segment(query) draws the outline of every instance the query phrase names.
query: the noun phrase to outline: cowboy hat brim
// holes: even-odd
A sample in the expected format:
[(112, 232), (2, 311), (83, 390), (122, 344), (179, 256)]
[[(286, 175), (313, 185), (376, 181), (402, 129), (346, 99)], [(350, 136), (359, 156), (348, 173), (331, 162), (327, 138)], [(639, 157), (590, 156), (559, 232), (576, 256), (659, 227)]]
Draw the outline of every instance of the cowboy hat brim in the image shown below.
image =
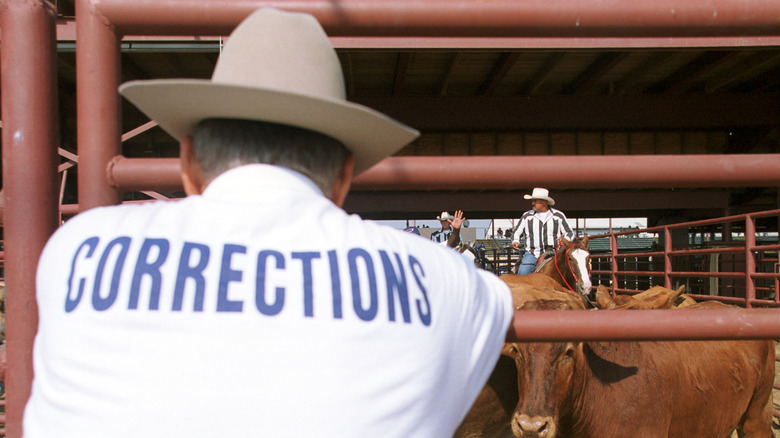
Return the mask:
[(419, 132), (367, 107), (346, 101), (319, 96), (314, 97), (286, 91), (221, 83), (210, 80), (190, 79), (161, 79), (157, 80), (131, 81), (120, 86), (119, 92), (178, 141), (190, 134), (197, 123), (208, 118), (224, 118), (265, 121), (299, 127), (324, 134), (342, 142), (355, 158), (355, 174), (359, 174), (386, 157), (396, 152), (419, 136)]
[(555, 202), (552, 198), (548, 197), (534, 196), (528, 194), (524, 194), (524, 199), (529, 200), (534, 199), (538, 199), (547, 201), (550, 206), (554, 206)]

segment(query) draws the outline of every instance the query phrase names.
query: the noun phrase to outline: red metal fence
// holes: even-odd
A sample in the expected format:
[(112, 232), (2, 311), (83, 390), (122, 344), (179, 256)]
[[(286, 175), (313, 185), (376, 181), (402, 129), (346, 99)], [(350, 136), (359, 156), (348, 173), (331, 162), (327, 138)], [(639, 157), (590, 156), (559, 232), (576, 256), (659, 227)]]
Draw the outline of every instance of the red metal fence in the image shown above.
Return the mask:
[[(674, 289), (685, 285), (686, 293), (697, 300), (715, 300), (744, 307), (780, 307), (780, 296), (777, 292), (780, 281), (778, 258), (779, 243), (777, 231), (780, 209), (762, 212), (689, 222), (590, 236), (591, 245), (592, 277), (594, 285), (605, 284), (613, 288), (613, 293), (637, 293), (657, 284)], [(607, 248), (602, 254), (593, 248), (605, 243)]]

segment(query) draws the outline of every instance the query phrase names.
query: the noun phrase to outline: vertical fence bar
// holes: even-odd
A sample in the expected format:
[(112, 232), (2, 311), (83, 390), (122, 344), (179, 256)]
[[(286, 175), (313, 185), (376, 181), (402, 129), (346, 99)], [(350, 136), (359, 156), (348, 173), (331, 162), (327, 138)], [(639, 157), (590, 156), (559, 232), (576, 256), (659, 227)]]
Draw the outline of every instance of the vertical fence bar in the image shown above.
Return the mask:
[(77, 36), (76, 62), (77, 68), (77, 140), (79, 157), (78, 180), (78, 195), (80, 211), (99, 206), (119, 204), (121, 195), (109, 184), (106, 174), (109, 161), (115, 156), (121, 154), (121, 123), (120, 98), (117, 91), (120, 81), (121, 69), (119, 40), (112, 27), (89, 0), (76, 0)]
[(756, 299), (755, 280), (753, 275), (756, 271), (756, 266), (754, 250), (756, 245), (755, 224), (755, 217), (748, 215), (745, 220), (745, 273), (746, 291), (745, 289), (746, 308), (752, 308), (752, 300)]
[[(616, 295), (616, 291), (618, 288), (618, 263), (617, 259), (618, 251), (618, 245), (617, 238), (615, 234), (610, 234), (611, 262), (611, 273), (612, 289), (612, 293), (613, 299)], [(610, 228), (610, 232), (612, 231)]]
[(24, 406), (29, 396), (33, 376), (32, 363), (32, 349), (38, 318), (35, 296), (35, 272), (40, 254), (48, 238), (58, 226), (57, 192), (57, 148), (59, 141), (56, 65), (56, 43), (55, 14), (51, 5), (46, 1), (16, 0), (4, 0), (0, 21), (2, 29), (2, 50), (0, 57), (3, 131), (2, 140), (4, 191), (4, 210), (7, 348), (8, 368), (6, 375), (7, 394), (6, 437), (15, 438), (22, 436), (22, 422)]
[(671, 231), (668, 225), (663, 227), (664, 243), (664, 287), (671, 289), (672, 287), (671, 275), (672, 269), (671, 253), (672, 249), (672, 238)]

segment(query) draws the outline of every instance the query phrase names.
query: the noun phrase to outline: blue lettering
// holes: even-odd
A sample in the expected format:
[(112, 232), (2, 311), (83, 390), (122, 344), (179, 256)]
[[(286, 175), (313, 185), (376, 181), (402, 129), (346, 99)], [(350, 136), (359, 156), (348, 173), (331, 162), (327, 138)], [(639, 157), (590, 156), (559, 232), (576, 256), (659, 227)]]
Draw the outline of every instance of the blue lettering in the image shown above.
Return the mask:
[(282, 311), (285, 299), (285, 289), (281, 287), (275, 288), (275, 299), (273, 304), (268, 304), (265, 299), (266, 281), (266, 262), (268, 258), (272, 256), (276, 259), (276, 269), (285, 269), (285, 261), (283, 256), (279, 251), (266, 250), (259, 252), (258, 257), (256, 283), (256, 307), (262, 314), (270, 316), (276, 315)]
[[(368, 252), (360, 248), (353, 248), (348, 253), (348, 260), (352, 285), (353, 305), (355, 311), (358, 317), (364, 321), (371, 321), (376, 317), (378, 305), (377, 300), (377, 287), (374, 269), (373, 262)], [(369, 286), (369, 304), (367, 309), (362, 307), (361, 287), (357, 263), (358, 258), (363, 259), (365, 267), (365, 272), (368, 278)]]
[(413, 275), (418, 286), (423, 296), (425, 306), (425, 310), (422, 309), (421, 302), (418, 298), (416, 304), (419, 316), (423, 324), (427, 326), (431, 325), (431, 310), (425, 287), (420, 279), (425, 277), (424, 271), (420, 262), (412, 256), (409, 256), (409, 260)]
[(330, 263), (331, 282), (333, 298), (333, 317), (337, 319), (342, 319), (342, 297), (340, 281), (340, 275), (336, 250), (332, 250), (328, 251), (329, 265)]
[[(162, 276), (160, 270), (161, 265), (165, 262), (169, 251), (169, 242), (165, 239), (151, 239), (147, 238), (142, 245), (138, 257), (130, 289), (130, 295), (128, 309), (137, 309), (138, 305), (141, 283), (143, 276), (148, 275), (152, 282), (150, 290), (149, 305), (149, 310), (158, 310)], [(149, 253), (153, 247), (157, 247), (158, 251), (157, 258), (153, 261), (148, 261)]]
[(86, 247), (88, 248), (85, 258), (91, 258), (99, 241), (98, 237), (90, 237), (81, 244), (74, 255), (72, 263), (71, 270), (68, 282), (68, 288), (65, 305), (65, 312), (72, 312), (78, 305), (83, 294), (86, 279), (80, 276), (78, 290), (76, 296), (71, 299), (71, 289), (73, 285), (74, 276), (76, 271), (76, 263), (80, 252)]
[[(95, 283), (93, 288), (92, 301), (95, 310), (102, 311), (107, 309), (115, 302), (118, 292), (119, 282), (122, 270), (129, 248), (131, 241), (130, 237), (122, 236), (111, 241), (107, 246), (99, 262), (95, 278)], [(114, 246), (120, 245), (120, 251), (117, 257), (112, 276), (108, 295), (104, 298), (100, 296), (100, 291), (102, 280), (102, 276), (109, 256)]]
[[(183, 246), (176, 279), (172, 309), (175, 311), (181, 311), (183, 306), (183, 298), (186, 280), (189, 278), (193, 279), (195, 283), (195, 293), (193, 311), (202, 312), (204, 299), (205, 287), (205, 280), (203, 272), (208, 263), (210, 254), (210, 249), (207, 245), (185, 242)], [(190, 263), (190, 259), (195, 251), (199, 252), (198, 262), (194, 265)]]
[(389, 321), (395, 321), (395, 291), (397, 291), (399, 304), (400, 304), (404, 322), (410, 323), (411, 321), (405, 271), (399, 255), (395, 253), (395, 256), (400, 273), (397, 275), (392, 261), (389, 255), (384, 251), (379, 251), (385, 272), (386, 279), (389, 317)]
[(222, 257), (218, 291), (217, 312), (241, 312), (243, 308), (243, 302), (231, 300), (227, 297), (229, 282), (241, 282), (243, 275), (242, 271), (235, 270), (231, 269), (231, 259), (234, 253), (246, 254), (247, 247), (241, 245), (225, 244)]
[(312, 260), (321, 258), (319, 252), (294, 252), (290, 255), (294, 259), (301, 259), (303, 266), (303, 277), (304, 309), (304, 315), (308, 317), (313, 317), (313, 299)]

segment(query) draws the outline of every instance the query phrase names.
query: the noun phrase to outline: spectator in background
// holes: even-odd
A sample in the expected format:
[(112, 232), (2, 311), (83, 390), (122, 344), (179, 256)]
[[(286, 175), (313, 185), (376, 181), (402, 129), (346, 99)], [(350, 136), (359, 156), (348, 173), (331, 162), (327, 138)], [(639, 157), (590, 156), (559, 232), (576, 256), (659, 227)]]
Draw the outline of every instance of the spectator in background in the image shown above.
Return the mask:
[(440, 221), (441, 225), (441, 229), (431, 234), (431, 240), (445, 245), (452, 248), (456, 248), (460, 242), (460, 230), (464, 220), (462, 210), (456, 210), (454, 216), (445, 211), (439, 216), (436, 219)]

